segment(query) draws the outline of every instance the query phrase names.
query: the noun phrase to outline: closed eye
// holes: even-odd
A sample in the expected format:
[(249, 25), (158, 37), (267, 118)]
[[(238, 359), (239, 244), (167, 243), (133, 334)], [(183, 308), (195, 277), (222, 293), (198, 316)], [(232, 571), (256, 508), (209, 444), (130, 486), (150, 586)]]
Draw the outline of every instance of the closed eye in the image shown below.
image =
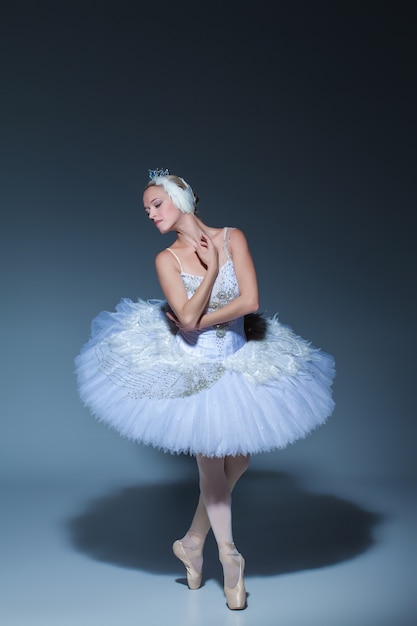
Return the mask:
[[(161, 206), (162, 202), (161, 200), (156, 200), (158, 201), (151, 201), (151, 203), (152, 207), (156, 208), (158, 208)], [(144, 207), (145, 212), (149, 215), (151, 208), (151, 207)]]

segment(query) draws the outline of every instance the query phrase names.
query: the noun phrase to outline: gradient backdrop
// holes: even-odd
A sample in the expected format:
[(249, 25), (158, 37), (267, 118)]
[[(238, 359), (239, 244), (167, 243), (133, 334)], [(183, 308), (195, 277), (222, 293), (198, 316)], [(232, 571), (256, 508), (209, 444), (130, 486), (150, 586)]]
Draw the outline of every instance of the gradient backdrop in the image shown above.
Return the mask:
[(143, 2), (133, 1), (35, 2), (16, 0), (3, 7), (0, 23), (3, 54), (1, 109), (2, 134), (1, 217), (2, 374), (0, 463), (3, 478), (12, 482), (95, 481), (104, 485), (173, 480), (195, 474), (190, 462), (130, 443), (93, 420), (77, 398), (72, 360), (88, 337), (91, 319), (102, 309), (112, 310), (121, 297), (161, 298), (153, 263), (154, 255), (173, 240), (170, 235), (163, 238), (145, 217), (141, 200), (148, 168), (165, 167), (187, 179), (200, 197), (200, 217), (211, 226), (239, 226), (247, 235), (258, 270), (262, 311), (278, 316), (298, 333), (335, 356), (337, 367), (335, 387), (336, 411), (326, 427), (286, 451), (255, 457), (252, 468), (292, 471), (301, 475), (389, 479), (415, 478), (416, 462), (415, 360), (416, 348), (415, 232), (412, 222), (416, 204), (416, 55), (414, 2), (310, 2), (306, 1), (242, 3), (233, 9), (231, 2)]
[[(167, 167), (189, 180), (200, 197), (200, 216), (211, 225), (236, 225), (246, 232), (258, 268), (262, 310), (273, 315), (336, 357), (338, 374), (335, 389), (337, 409), (329, 425), (308, 441), (284, 453), (290, 462), (311, 461), (333, 471), (407, 474), (414, 467), (416, 426), (413, 382), (416, 335), (414, 237), (410, 221), (415, 208), (416, 122), (415, 39), (411, 20), (415, 3), (329, 2), (262, 3), (233, 9), (231, 3), (51, 2), (15, 2), (3, 10), (2, 173), (2, 297), (3, 371), (1, 463), (8, 474), (90, 471), (104, 463), (111, 453), (113, 469), (130, 455), (140, 464), (140, 454), (93, 423), (76, 398), (72, 359), (88, 337), (91, 318), (102, 309), (112, 309), (121, 297), (161, 297), (152, 262), (155, 254), (172, 240), (161, 238), (143, 214), (141, 199), (148, 168)], [(150, 455), (159, 464), (160, 454)]]

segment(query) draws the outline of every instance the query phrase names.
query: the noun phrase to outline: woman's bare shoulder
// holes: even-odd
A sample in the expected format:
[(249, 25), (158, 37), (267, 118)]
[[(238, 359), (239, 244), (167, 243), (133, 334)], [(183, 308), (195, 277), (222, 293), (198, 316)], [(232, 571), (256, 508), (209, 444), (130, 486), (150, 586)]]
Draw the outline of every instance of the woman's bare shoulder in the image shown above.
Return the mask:
[[(157, 268), (163, 268), (170, 267), (174, 268), (178, 263), (175, 258), (174, 254), (167, 247), (158, 253), (155, 258), (155, 264)], [(174, 247), (173, 244), (170, 248)]]
[(234, 227), (229, 229), (229, 241), (231, 246), (240, 247), (244, 247), (246, 248), (248, 246), (246, 237), (242, 230)]

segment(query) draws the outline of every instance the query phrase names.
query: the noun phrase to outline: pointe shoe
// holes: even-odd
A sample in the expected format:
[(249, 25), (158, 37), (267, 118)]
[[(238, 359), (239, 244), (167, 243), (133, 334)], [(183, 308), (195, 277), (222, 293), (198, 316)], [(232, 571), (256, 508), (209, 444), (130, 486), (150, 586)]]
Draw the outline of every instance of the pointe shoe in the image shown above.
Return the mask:
[(191, 561), (190, 556), (198, 557), (202, 555), (204, 541), (202, 541), (201, 545), (197, 545), (192, 547), (185, 547), (181, 541), (179, 540), (174, 542), (172, 547), (174, 555), (183, 563), (186, 569), (187, 582), (189, 589), (194, 590), (198, 589), (201, 585), (202, 579), (202, 573), (197, 571)]
[(230, 610), (241, 610), (246, 608), (246, 591), (244, 583), (243, 572), (244, 574), (245, 561), (242, 555), (238, 553), (234, 545), (235, 544), (225, 544), (219, 548), (219, 558), (222, 564), (233, 565), (239, 566), (239, 577), (236, 585), (232, 588), (228, 587), (224, 582), (224, 592), (226, 597), (227, 605)]

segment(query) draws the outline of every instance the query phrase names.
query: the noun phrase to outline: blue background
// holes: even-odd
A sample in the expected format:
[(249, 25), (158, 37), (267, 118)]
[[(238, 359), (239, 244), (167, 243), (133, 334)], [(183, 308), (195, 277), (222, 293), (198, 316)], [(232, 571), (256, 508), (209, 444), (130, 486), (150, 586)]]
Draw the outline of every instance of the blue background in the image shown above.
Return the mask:
[[(246, 489), (255, 497), (257, 472), (285, 472), (381, 512), (385, 507), (396, 520), (402, 503), (414, 501), (403, 489), (416, 479), (415, 355), (416, 351), (415, 239), (416, 171), (415, 2), (244, 2), (237, 8), (228, 2), (59, 2), (18, 0), (3, 7), (0, 21), (2, 54), (1, 133), (1, 419), (0, 464), (5, 494), (10, 561), (4, 613), (8, 624), (50, 625), (66, 624), (61, 607), (66, 606), (69, 623), (90, 624), (107, 587), (116, 593), (117, 580), (128, 586), (128, 572), (116, 570), (110, 584), (107, 570), (82, 561), (82, 574), (65, 551), (66, 590), (85, 578), (94, 608), (82, 614), (84, 591), (74, 591), (76, 602), (66, 596), (53, 574), (56, 555), (52, 546), (57, 519), (73, 517), (94, 494), (122, 486), (176, 483), (196, 479), (193, 459), (171, 456), (124, 440), (94, 420), (77, 399), (73, 360), (88, 337), (91, 319), (102, 310), (112, 310), (121, 297), (161, 298), (153, 257), (173, 239), (161, 236), (147, 219), (141, 202), (148, 168), (166, 167), (188, 180), (200, 197), (200, 216), (210, 226), (239, 226), (247, 236), (258, 271), (262, 309), (336, 357), (335, 411), (327, 425), (287, 450), (254, 457)], [(412, 554), (406, 529), (410, 517), (408, 508), (397, 530), (398, 543), (381, 566), (377, 552), (368, 571), (366, 561), (345, 580), (343, 567), (325, 579), (325, 588), (334, 599), (336, 612), (328, 615), (329, 605), (313, 609), (299, 623), (346, 626), (406, 624), (403, 597), (413, 598), (405, 555)], [(32, 562), (41, 563), (51, 596), (46, 603), (33, 582), (43, 580), (36, 566), (27, 584), (19, 578), (32, 572), (26, 557), (39, 546), (42, 551)], [(101, 626), (117, 624), (132, 595), (126, 592), (96, 620)], [(14, 621), (22, 587), (33, 601), (26, 620)], [(290, 579), (280, 579), (290, 614), (305, 607), (293, 599)], [(306, 582), (304, 599), (315, 590), (321, 598), (324, 570)], [(353, 584), (355, 602), (339, 595)], [(274, 605), (268, 619), (257, 623), (276, 625)], [(399, 588), (377, 577), (391, 573)], [(29, 525), (10, 545), (24, 519)], [(377, 580), (374, 601), (367, 581)], [(44, 513), (49, 520), (47, 539), (45, 522), (35, 517)], [(147, 626), (152, 625), (153, 604), (147, 614)], [(199, 624), (190, 608), (188, 624)], [(253, 602), (256, 607), (257, 586), (252, 580)], [(376, 606), (383, 613), (371, 621)], [(388, 495), (380, 489), (396, 484)], [(164, 622), (157, 610), (155, 625)]]

